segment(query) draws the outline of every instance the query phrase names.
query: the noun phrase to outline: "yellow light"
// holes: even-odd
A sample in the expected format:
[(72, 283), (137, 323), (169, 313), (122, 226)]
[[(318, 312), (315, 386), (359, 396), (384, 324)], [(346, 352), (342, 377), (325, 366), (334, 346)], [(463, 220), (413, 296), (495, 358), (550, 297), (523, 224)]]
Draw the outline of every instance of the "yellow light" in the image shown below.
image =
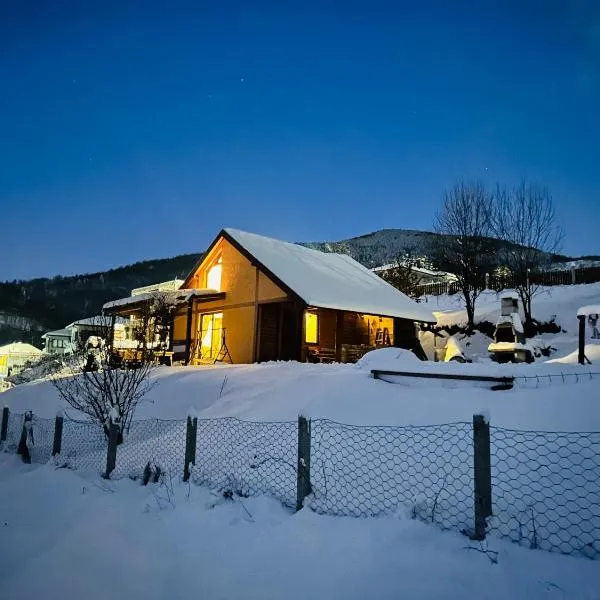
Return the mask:
[(207, 276), (207, 288), (212, 290), (221, 291), (222, 262), (220, 261), (208, 269)]
[(318, 344), (318, 314), (311, 312), (305, 312), (305, 342), (311, 344)]

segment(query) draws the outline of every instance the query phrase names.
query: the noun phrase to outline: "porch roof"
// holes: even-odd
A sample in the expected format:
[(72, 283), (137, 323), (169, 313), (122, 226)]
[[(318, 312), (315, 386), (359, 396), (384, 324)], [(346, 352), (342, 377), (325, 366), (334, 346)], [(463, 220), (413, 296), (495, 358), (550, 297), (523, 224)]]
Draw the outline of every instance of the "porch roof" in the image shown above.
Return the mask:
[(183, 290), (170, 290), (156, 291), (123, 298), (108, 302), (103, 305), (103, 311), (109, 314), (123, 314), (133, 312), (142, 306), (158, 297), (164, 298), (169, 304), (179, 305), (184, 304), (191, 298), (195, 298), (207, 301), (217, 299), (221, 299), (225, 297), (225, 293), (210, 289), (187, 289)]

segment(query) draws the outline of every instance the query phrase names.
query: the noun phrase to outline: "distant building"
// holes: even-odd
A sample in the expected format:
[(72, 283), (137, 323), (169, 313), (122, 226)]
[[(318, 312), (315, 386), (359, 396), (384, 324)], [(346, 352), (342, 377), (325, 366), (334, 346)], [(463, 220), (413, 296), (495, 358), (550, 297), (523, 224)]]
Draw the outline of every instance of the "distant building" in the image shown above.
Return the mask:
[[(410, 266), (410, 270), (418, 277), (417, 285), (421, 285), (435, 283), (448, 283), (456, 281), (457, 277), (452, 273), (441, 271), (437, 271), (421, 267)], [(397, 262), (388, 264), (373, 268), (372, 271), (381, 276), (385, 271), (390, 271), (398, 267)]]
[(17, 374), (22, 370), (26, 363), (35, 362), (43, 355), (41, 350), (29, 344), (21, 342), (15, 342), (10, 344), (0, 347), (0, 376), (5, 377)]
[[(44, 353), (58, 356), (72, 354), (76, 349), (84, 346), (90, 336), (106, 337), (108, 328), (110, 327), (110, 319), (102, 316), (95, 316), (76, 321), (68, 325), (63, 329), (47, 332), (42, 337), (45, 343)], [(129, 319), (117, 318), (114, 327), (114, 343), (118, 343), (131, 338), (131, 323)]]

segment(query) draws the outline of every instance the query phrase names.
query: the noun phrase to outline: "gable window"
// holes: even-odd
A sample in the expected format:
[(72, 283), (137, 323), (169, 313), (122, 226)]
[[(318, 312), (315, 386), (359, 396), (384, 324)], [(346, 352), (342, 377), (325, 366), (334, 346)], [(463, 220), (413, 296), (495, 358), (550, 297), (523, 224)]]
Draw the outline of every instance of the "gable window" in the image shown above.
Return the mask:
[(216, 263), (208, 269), (207, 273), (206, 284), (206, 288), (214, 290), (221, 292), (222, 263), (222, 259), (220, 256)]
[(317, 344), (318, 340), (319, 318), (317, 313), (313, 312), (305, 312), (305, 342), (308, 344)]

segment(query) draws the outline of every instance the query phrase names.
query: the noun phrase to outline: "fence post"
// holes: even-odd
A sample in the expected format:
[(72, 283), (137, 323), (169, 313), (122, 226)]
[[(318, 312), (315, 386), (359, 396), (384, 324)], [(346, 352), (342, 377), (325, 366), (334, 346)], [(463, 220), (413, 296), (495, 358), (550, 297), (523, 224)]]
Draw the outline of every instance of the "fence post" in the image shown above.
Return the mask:
[(298, 450), (297, 473), (297, 494), (296, 511), (302, 509), (305, 499), (311, 492), (310, 469), (311, 433), (311, 422), (301, 415), (298, 418)]
[(63, 415), (57, 415), (55, 419), (54, 437), (52, 455), (55, 456), (61, 453), (62, 438), (63, 426)]
[(109, 479), (112, 472), (116, 466), (116, 461), (117, 449), (119, 434), (119, 425), (111, 421), (109, 427), (109, 435), (107, 451), (106, 468), (103, 478)]
[(576, 270), (574, 266), (571, 270), (571, 284), (574, 285), (576, 284)]
[(491, 458), (490, 443), (490, 426), (484, 415), (476, 414), (473, 417), (474, 470), (474, 531), (472, 539), (479, 540), (485, 539), (486, 529), (486, 518), (492, 516)]
[(4, 406), (2, 413), (2, 421), (0, 429), (0, 442), (6, 442), (8, 429), (9, 413), (10, 412), (8, 406)]
[(185, 455), (184, 474), (183, 478), (184, 482), (188, 481), (191, 475), (190, 468), (190, 464), (195, 465), (196, 457), (197, 429), (198, 418), (189, 416), (187, 418)]

